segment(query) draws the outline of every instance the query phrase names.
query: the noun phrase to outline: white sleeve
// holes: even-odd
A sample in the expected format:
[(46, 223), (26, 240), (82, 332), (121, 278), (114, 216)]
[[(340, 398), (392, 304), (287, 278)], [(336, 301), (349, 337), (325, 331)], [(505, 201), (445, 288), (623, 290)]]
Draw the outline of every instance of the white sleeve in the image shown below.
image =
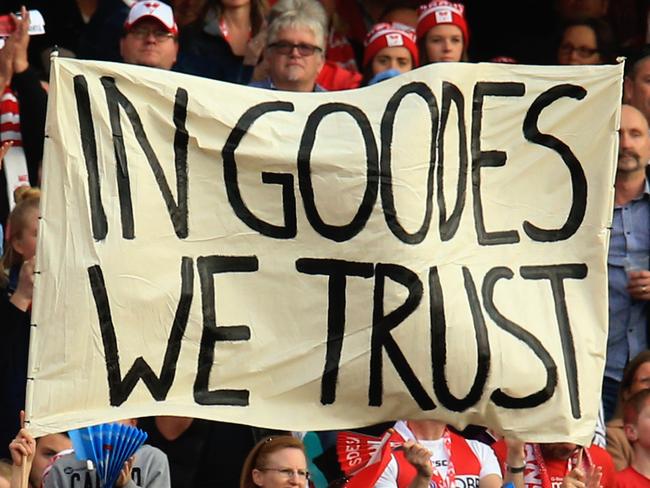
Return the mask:
[(373, 488), (397, 488), (397, 464), (394, 457), (391, 456), (391, 460), (384, 471), (379, 478)]
[(479, 441), (471, 440), (467, 440), (472, 450), (477, 457), (481, 465), (481, 469), (479, 478), (482, 478), (491, 474), (495, 474), (502, 478), (500, 466), (495, 454), (491, 447)]

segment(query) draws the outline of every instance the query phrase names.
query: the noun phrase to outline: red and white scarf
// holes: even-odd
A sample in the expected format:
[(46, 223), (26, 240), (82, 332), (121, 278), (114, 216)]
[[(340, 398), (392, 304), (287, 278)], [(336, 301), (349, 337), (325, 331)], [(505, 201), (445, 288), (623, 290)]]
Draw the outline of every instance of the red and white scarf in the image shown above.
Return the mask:
[[(551, 488), (554, 486), (545, 461), (540, 448), (538, 444), (526, 444), (525, 448), (526, 452), (526, 462), (524, 476), (524, 482), (526, 487), (533, 487), (540, 486), (543, 488)], [(563, 478), (573, 469), (578, 465), (578, 455), (575, 453), (566, 460), (566, 466), (560, 478)], [(592, 459), (588, 449), (583, 449), (582, 467), (587, 468), (593, 465)]]
[(7, 187), (6, 189), (11, 210), (15, 206), (14, 195), (15, 189), (21, 186), (29, 186), (29, 179), (28, 170), (22, 143), (22, 138), (20, 128), (20, 123), (19, 106), (17, 98), (11, 89), (8, 86), (0, 96), (0, 144), (11, 141), (14, 143), (5, 156), (2, 165), (6, 177)]

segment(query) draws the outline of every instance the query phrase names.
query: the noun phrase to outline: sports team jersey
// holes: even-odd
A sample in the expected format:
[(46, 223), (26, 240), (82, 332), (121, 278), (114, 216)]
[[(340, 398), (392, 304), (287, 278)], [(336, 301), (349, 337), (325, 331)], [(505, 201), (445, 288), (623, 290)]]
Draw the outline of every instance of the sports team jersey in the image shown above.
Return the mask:
[(647, 478), (630, 466), (622, 471), (615, 473), (615, 488), (639, 488), (650, 487), (650, 479)]

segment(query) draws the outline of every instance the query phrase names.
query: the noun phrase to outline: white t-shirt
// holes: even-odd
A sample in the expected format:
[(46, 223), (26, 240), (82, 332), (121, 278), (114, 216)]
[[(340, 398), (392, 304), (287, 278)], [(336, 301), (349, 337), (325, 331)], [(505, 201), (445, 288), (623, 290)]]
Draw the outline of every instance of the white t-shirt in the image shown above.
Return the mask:
[[(501, 471), (496, 457), (492, 449), (487, 445), (475, 440), (466, 440), (471, 449), (476, 456), (481, 466), (479, 479), (491, 474), (495, 474), (501, 477)], [(443, 478), (446, 477), (449, 460), (444, 445), (444, 440), (440, 439), (433, 441), (428, 441), (418, 440), (418, 443), (425, 447), (432, 452), (431, 461), (433, 466)], [(398, 465), (393, 455), (389, 463), (375, 485), (375, 488), (395, 488), (397, 485)], [(462, 476), (456, 475), (455, 488), (461, 488), (478, 487), (478, 483), (475, 476)]]

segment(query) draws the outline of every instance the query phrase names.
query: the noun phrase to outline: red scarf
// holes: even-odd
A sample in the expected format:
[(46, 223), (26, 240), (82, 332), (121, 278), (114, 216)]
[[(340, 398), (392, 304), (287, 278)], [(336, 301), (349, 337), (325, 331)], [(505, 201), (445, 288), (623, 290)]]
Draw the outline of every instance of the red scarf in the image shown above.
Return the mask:
[[(578, 454), (574, 453), (566, 462), (563, 472), (558, 475), (557, 473), (549, 473), (547, 465), (544, 459), (538, 444), (526, 444), (526, 462), (524, 474), (524, 480), (526, 488), (540, 486), (543, 488), (552, 488), (552, 481), (560, 482), (578, 463)], [(583, 449), (582, 468), (586, 470), (593, 464), (589, 450)]]

